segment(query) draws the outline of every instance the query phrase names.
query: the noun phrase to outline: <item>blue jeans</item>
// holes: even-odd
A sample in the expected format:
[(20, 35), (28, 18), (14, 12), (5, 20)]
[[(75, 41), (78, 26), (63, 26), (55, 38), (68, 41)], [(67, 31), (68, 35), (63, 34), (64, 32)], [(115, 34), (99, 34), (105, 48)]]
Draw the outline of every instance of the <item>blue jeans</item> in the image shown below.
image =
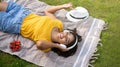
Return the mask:
[(31, 12), (22, 6), (17, 4), (13, 2), (9, 2), (7, 8), (5, 12), (0, 12), (0, 30), (6, 32), (6, 33), (10, 33), (19, 34), (20, 33), (21, 25), (23, 21), (24, 18), (31, 13)]

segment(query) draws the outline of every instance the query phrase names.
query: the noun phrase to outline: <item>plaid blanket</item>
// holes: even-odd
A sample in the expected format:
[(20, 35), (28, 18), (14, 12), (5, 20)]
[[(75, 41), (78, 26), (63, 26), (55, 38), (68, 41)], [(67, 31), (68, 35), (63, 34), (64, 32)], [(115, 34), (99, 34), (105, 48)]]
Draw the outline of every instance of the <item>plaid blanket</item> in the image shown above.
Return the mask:
[[(37, 49), (35, 44), (34, 43), (34, 42), (19, 35), (5, 33), (1, 31), (0, 32), (0, 50), (10, 54), (13, 55), (15, 55), (27, 61), (35, 64), (39, 66), (50, 67), (88, 67), (89, 63), (89, 61), (91, 57), (95, 51), (97, 45), (100, 39), (100, 35), (102, 30), (105, 23), (104, 21), (100, 19), (94, 18), (91, 16), (87, 19), (83, 21), (77, 22), (79, 23), (74, 23), (69, 21), (65, 18), (65, 14), (69, 11), (64, 10), (60, 10), (55, 13), (56, 17), (62, 21), (64, 21), (63, 22), (65, 29), (70, 29), (77, 28), (77, 33), (82, 36), (83, 41), (79, 43), (77, 53), (76, 51), (75, 55), (71, 56), (67, 58), (66, 58), (59, 56), (55, 53), (51, 51), (49, 53), (45, 53)], [(24, 6), (33, 12), (39, 15), (44, 15), (44, 10), (51, 6), (43, 2), (41, 2), (37, 0), (12, 0), (17, 3)], [(22, 49), (20, 51), (16, 52), (12, 52), (9, 47), (10, 42), (14, 41), (12, 40), (20, 40), (22, 43)], [(3, 0), (6, 1), (10, 1), (8, 0)]]

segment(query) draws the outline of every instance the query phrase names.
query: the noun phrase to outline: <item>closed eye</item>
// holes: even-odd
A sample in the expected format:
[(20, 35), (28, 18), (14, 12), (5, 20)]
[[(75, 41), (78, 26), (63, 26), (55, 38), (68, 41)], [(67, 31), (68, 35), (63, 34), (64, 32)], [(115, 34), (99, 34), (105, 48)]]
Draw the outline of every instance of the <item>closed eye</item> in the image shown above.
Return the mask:
[(69, 44), (69, 40), (70, 40), (68, 36), (69, 36), (69, 32), (67, 32), (67, 35), (66, 40), (67, 44)]

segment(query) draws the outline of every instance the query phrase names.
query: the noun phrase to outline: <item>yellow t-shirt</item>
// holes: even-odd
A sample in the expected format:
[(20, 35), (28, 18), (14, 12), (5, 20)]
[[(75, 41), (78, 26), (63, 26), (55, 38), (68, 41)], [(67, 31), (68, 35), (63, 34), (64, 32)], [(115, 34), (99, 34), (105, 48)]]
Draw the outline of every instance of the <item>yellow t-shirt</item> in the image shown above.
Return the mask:
[(51, 32), (54, 27), (58, 27), (60, 30), (61, 32), (63, 30), (63, 26), (62, 22), (56, 19), (53, 19), (47, 16), (40, 16), (32, 13), (30, 14), (25, 18), (24, 18), (21, 28), (21, 32), (20, 30), (21, 35), (30, 39), (36, 42), (36, 41), (41, 40), (46, 40), (50, 42), (51, 42)]

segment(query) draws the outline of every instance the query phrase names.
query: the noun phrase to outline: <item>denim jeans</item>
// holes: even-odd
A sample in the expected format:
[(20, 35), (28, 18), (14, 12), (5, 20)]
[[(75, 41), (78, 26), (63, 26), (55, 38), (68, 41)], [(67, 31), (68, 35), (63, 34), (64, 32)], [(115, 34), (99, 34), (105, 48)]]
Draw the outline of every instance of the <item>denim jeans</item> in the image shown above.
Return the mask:
[(7, 8), (5, 12), (0, 12), (0, 30), (5, 31), (3, 32), (10, 33), (19, 34), (20, 33), (21, 25), (25, 17), (31, 13), (29, 10), (22, 6), (10, 1), (9, 3), (8, 1), (8, 5)]

